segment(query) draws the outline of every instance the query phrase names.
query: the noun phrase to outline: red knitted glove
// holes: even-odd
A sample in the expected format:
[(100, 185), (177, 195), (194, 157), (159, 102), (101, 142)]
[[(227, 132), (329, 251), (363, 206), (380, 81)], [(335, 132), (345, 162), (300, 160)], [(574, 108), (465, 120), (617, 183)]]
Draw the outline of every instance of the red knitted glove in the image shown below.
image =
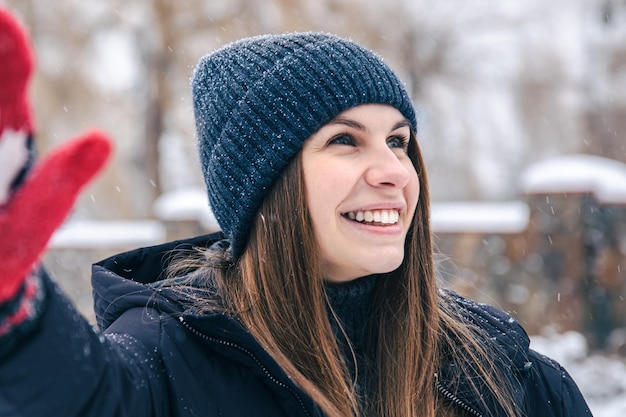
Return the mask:
[(71, 209), (80, 190), (101, 169), (111, 153), (111, 143), (102, 133), (93, 131), (58, 148), (36, 165), (23, 184), (15, 193), (7, 206), (0, 210), (0, 264), (2, 268), (0, 275), (0, 303), (12, 299), (20, 288), (23, 280), (39, 259), (50, 237), (63, 221)]
[(33, 121), (28, 100), (27, 88), (34, 64), (34, 59), (26, 32), (8, 10), (0, 8), (0, 180), (0, 207), (8, 201), (12, 193), (21, 181), (33, 162)]
[[(66, 144), (54, 151), (31, 169), (33, 162), (33, 122), (27, 95), (27, 86), (32, 72), (34, 59), (26, 32), (8, 10), (0, 8), (0, 266), (0, 307), (4, 302), (16, 301), (18, 310), (0, 314), (0, 331), (24, 319), (23, 307), (29, 304), (33, 295), (33, 285), (22, 285), (43, 252), (51, 235), (69, 213), (80, 189), (101, 169), (111, 152), (111, 143), (102, 133), (94, 131)], [(13, 300), (23, 286), (26, 300)]]

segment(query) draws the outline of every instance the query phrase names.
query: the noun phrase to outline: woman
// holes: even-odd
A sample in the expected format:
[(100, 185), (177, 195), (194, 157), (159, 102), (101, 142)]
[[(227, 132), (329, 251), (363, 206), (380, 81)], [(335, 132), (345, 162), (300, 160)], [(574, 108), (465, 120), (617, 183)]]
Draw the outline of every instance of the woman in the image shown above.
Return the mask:
[(24, 281), (9, 273), (4, 282), (18, 282), (22, 289), (3, 299), (6, 305), (27, 295), (24, 282), (40, 282), (43, 301), (22, 320), (15, 320), (2, 338), (7, 347), (0, 357), (0, 415), (127, 416), (579, 416), (591, 415), (574, 382), (558, 364), (528, 349), (528, 338), (517, 322), (501, 312), (438, 289), (433, 269), (427, 177), (416, 139), (416, 118), (409, 96), (395, 74), (375, 54), (350, 41), (318, 32), (253, 37), (232, 43), (200, 59), (192, 81), (200, 159), (210, 202), (223, 233), (136, 250), (95, 264), (93, 280), (98, 325), (102, 333), (95, 333), (75, 311), (40, 267)]

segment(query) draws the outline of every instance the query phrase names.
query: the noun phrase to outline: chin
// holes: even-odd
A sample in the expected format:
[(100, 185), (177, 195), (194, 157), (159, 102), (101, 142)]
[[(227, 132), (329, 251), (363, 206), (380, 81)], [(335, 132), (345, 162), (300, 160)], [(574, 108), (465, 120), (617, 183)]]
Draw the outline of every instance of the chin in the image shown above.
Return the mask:
[(370, 274), (382, 274), (391, 272), (399, 268), (403, 260), (403, 256), (399, 256), (394, 259), (390, 259), (382, 264), (374, 265), (368, 269), (371, 271)]

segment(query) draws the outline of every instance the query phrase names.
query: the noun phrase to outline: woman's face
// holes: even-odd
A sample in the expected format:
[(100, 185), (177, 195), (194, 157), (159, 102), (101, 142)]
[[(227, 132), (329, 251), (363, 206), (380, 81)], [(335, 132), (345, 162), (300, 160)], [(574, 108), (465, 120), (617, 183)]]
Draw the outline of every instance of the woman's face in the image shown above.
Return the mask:
[(322, 258), (322, 272), (327, 280), (338, 282), (346, 281), (370, 274), (390, 272), (400, 266), (404, 256), (404, 242), (419, 198), (419, 180), (414, 167), (407, 153), (410, 131), (409, 123), (399, 111), (391, 106), (379, 104), (369, 104), (353, 107), (341, 113), (309, 138), (302, 147), (302, 160), (307, 202), (315, 236)]

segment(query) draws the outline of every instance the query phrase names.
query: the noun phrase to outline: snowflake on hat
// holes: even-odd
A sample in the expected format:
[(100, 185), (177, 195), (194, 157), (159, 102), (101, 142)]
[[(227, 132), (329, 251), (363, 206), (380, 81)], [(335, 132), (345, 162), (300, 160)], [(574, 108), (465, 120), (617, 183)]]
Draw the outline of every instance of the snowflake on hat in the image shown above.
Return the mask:
[(3, 266), (3, 271), (0, 275), (0, 306), (15, 306), (12, 316), (0, 317), (0, 335), (26, 319), (33, 309), (27, 307), (34, 291), (28, 291), (28, 281), (37, 265), (50, 237), (68, 215), (81, 189), (101, 170), (111, 153), (111, 143), (103, 133), (94, 130), (86, 133), (58, 147), (40, 160), (35, 161), (33, 154), (34, 129), (27, 93), (28, 83), (33, 70), (34, 60), (26, 33), (16, 20), (7, 10), (0, 8), (0, 113), (0, 262)]

